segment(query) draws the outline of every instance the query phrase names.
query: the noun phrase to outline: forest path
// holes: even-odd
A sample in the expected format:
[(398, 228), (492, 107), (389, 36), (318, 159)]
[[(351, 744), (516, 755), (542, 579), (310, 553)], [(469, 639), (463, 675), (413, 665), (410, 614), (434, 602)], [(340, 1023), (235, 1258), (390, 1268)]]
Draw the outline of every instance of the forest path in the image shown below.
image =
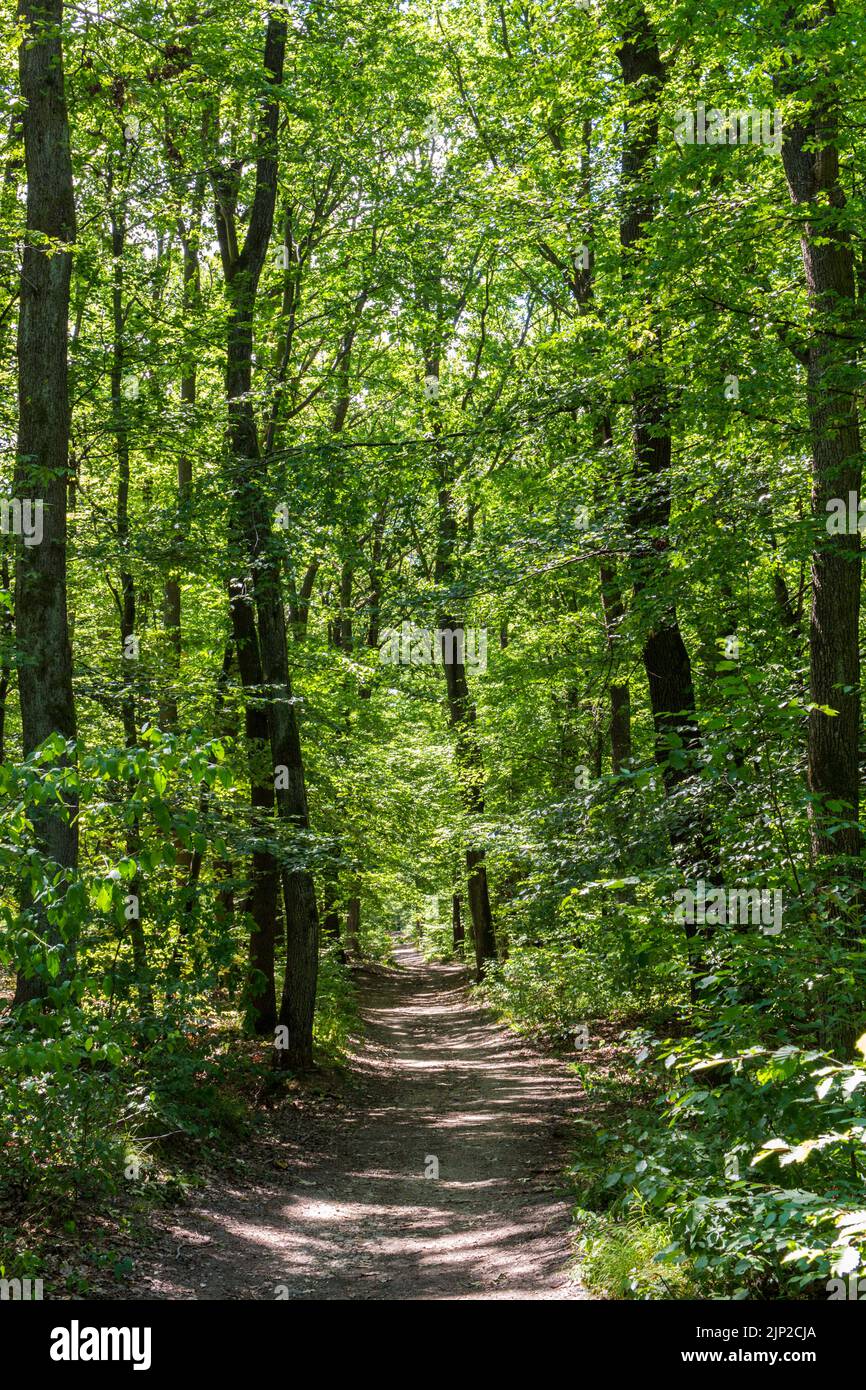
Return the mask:
[[(589, 1295), (570, 1278), (569, 1208), (559, 1181), (581, 1096), (580, 1084), (561, 1062), (540, 1056), (468, 999), (464, 967), (426, 963), (412, 946), (396, 950), (397, 969), (367, 968), (357, 973), (365, 1032), (356, 1045), (348, 1095), (324, 1110), (283, 1106), (267, 1141), (267, 1159), (253, 1155), (239, 1177), (223, 1178), (191, 1206), (164, 1217), (164, 1228), (139, 1264), (139, 1298), (389, 1300), (452, 1299), (583, 1299)], [(438, 1161), (438, 1177), (425, 1177), (432, 1157)]]

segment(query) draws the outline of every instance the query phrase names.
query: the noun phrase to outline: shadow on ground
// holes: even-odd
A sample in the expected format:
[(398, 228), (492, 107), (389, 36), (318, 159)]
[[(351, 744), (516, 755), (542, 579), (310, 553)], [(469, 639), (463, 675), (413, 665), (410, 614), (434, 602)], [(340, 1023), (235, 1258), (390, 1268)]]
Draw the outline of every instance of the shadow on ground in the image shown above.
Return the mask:
[(569, 1213), (558, 1175), (567, 1156), (570, 1119), (580, 1107), (580, 1085), (562, 1063), (536, 1054), (515, 1035), (493, 1023), (467, 998), (466, 973), (460, 966), (427, 963), (407, 945), (397, 951), (397, 968), (365, 970), (359, 980), (366, 1036), (359, 1040), (353, 1066), (355, 1085), (351, 1106), (342, 1108), (329, 1128), (286, 1145), (286, 1171), (274, 1182), (258, 1174), (250, 1183), (221, 1185), (172, 1220), (148, 1256), (139, 1297), (180, 1299), (405, 1300), (432, 1299), (582, 1299), (589, 1295), (569, 1277)]

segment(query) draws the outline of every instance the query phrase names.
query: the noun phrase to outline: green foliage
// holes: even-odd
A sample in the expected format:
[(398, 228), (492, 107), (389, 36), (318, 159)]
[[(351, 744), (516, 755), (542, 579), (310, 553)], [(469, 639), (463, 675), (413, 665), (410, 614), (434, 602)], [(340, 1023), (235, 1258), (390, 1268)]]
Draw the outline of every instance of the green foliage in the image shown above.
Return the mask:
[[(262, 859), (279, 875), (274, 972), (279, 1000), (294, 872), (312, 874), (323, 934), (315, 1028), (318, 1060), (338, 1064), (358, 1027), (350, 971), (339, 954), (389, 961), (397, 935), (419, 939), (428, 958), (452, 959), (450, 896), (460, 893), (470, 958), (466, 852), (483, 848), (498, 946), (483, 995), (514, 1026), (577, 1056), (576, 1029), (590, 1031), (579, 1061), (590, 1096), (607, 1097), (596, 1024), (640, 1025), (647, 1055), (579, 1164), (590, 1278), (619, 1296), (680, 1296), (680, 1291), (809, 1295), (861, 1253), (863, 1068), (852, 1046), (866, 1025), (862, 861), (814, 848), (818, 820), (832, 851), (855, 817), (845, 798), (818, 795), (805, 750), (839, 713), (810, 693), (809, 572), (827, 537), (809, 478), (816, 433), (808, 348), (833, 343), (838, 358), (821, 375), (845, 402), (862, 400), (862, 73), (850, 60), (866, 43), (862, 5), (809, 6), (797, 34), (777, 0), (739, 7), (403, 0), (289, 4), (275, 136), (263, 135), (265, 3), (182, 7), (118, 0), (109, 17), (65, 6), (63, 45), (78, 228), (72, 254), (67, 591), (78, 741), (54, 735), (25, 757), (17, 681), (15, 540), (0, 535), (0, 963), (5, 991), (39, 996), (1, 1017), (0, 1185), (30, 1207), (122, 1192), (130, 1154), (153, 1177), (165, 1153), (193, 1181), (195, 1146), (242, 1145), (269, 1041), (250, 1038), (251, 928)], [(240, 578), (246, 605), (266, 570), (281, 600), (310, 825), (275, 814), (268, 740), (248, 745), (249, 727), (275, 696), (243, 676), (226, 593)], [(16, 321), (26, 209), (17, 66), (20, 20), (0, 18), (4, 175), (0, 183), (0, 481), (4, 497), (16, 479)], [(839, 186), (793, 207), (784, 162), (765, 149), (676, 143), (678, 107), (777, 107), (787, 129), (817, 92), (830, 92), (836, 131), (815, 167), (839, 167)], [(250, 379), (228, 405), (226, 324), (258, 170), (273, 161), (277, 207), (250, 316)], [(784, 930), (771, 937), (756, 922), (685, 932), (673, 896), (700, 879), (783, 894)], [(409, 624), (431, 633), (445, 619), (486, 637), (485, 656), (456, 694), (439, 658), (384, 661), (385, 635)], [(685, 650), (697, 732), (685, 737), (649, 702), (648, 640), (675, 625)], [(857, 298), (816, 305), (801, 266), (805, 225), (821, 250), (852, 248)], [(625, 27), (643, 18), (659, 48), (665, 89), (634, 98), (620, 67)], [(226, 440), (240, 409), (256, 442), (254, 554), (240, 542), (251, 482)], [(671, 460), (658, 475), (635, 452), (635, 422), (650, 401)], [(79, 867), (64, 872), (46, 851), (45, 822), (76, 822)], [(614, 757), (614, 693), (629, 696), (629, 753)], [(646, 205), (638, 242), (623, 251), (623, 217), (635, 196)], [(648, 144), (636, 189), (627, 180), (636, 121)], [(853, 620), (831, 664), (864, 648)], [(137, 654), (123, 651), (132, 613)], [(833, 442), (833, 408), (817, 432)]]
[[(638, 1012), (646, 1016), (669, 1008), (677, 999), (683, 976), (680, 939), (658, 910), (656, 886), (636, 894), (634, 886), (614, 880), (603, 884), (591, 883), (571, 890), (561, 902), (557, 919), (548, 926), (536, 925), (534, 931), (543, 932), (541, 941), (529, 939), (527, 928), (519, 929), (517, 912), (511, 912), (510, 955), (490, 972), (484, 991), (492, 1004), (519, 1029), (527, 1029), (560, 1042), (567, 1042), (579, 1024), (590, 1018), (622, 1018)], [(520, 916), (533, 915), (538, 909), (529, 901), (523, 902)]]
[(584, 1206), (642, 1230), (645, 1224), (663, 1224), (671, 1237), (653, 1258), (664, 1269), (681, 1270), (716, 1297), (822, 1297), (829, 1279), (859, 1269), (866, 1254), (866, 1215), (863, 1210), (866, 1062), (843, 1064), (818, 1050), (750, 1048), (726, 1053), (711, 1052), (704, 1040), (659, 1043), (640, 1039), (644, 1068), (654, 1056), (658, 1082), (667, 1087), (649, 1107), (586, 1139), (589, 1151), (574, 1164)]
[(580, 1210), (576, 1215), (579, 1236), (578, 1247), (580, 1274), (588, 1288), (598, 1296), (625, 1299), (687, 1298), (700, 1296), (701, 1282), (687, 1262), (672, 1265), (660, 1262), (660, 1256), (671, 1240), (670, 1228), (640, 1211), (613, 1221), (609, 1215)]

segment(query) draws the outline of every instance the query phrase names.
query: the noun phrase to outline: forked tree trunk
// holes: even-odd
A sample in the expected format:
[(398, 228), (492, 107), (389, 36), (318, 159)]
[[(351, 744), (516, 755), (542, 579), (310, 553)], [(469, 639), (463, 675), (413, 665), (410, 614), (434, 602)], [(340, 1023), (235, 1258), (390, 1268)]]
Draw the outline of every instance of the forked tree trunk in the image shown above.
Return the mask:
[[(216, 221), (228, 301), (226, 392), (228, 404), (233, 496), (232, 536), (252, 577), (248, 586), (236, 580), (232, 612), (237, 651), (248, 702), (266, 715), (271, 761), (270, 799), (275, 796), (279, 818), (301, 843), (309, 827), (303, 763), (296, 712), (289, 676), (285, 613), (280, 582), (281, 562), (267, 499), (267, 458), (261, 454), (252, 402), (252, 349), (256, 296), (273, 224), (278, 170), (276, 148), (279, 99), (268, 90), (282, 83), (287, 21), (271, 13), (267, 26), (264, 61), (267, 88), (262, 100), (255, 185), (243, 247), (239, 248), (236, 217), (237, 182), (231, 170), (217, 169), (212, 176), (216, 201)], [(286, 918), (286, 964), (278, 1023), (287, 1031), (287, 1045), (275, 1048), (275, 1065), (301, 1071), (313, 1065), (313, 1030), (318, 962), (318, 911), (312, 875), (306, 868), (280, 869)], [(256, 777), (260, 792), (265, 791), (263, 774)]]

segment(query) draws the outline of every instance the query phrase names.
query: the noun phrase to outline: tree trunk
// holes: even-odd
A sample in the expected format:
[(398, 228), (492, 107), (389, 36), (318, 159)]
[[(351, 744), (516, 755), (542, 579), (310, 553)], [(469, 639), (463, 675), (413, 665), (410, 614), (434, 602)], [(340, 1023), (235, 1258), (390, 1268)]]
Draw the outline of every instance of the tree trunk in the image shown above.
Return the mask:
[(354, 579), (354, 570), (351, 560), (345, 560), (342, 566), (341, 572), (340, 595), (339, 645), (350, 656), (353, 649), (353, 630), (352, 603)]
[(342, 941), (341, 933), (340, 916), (337, 903), (337, 894), (336, 875), (326, 874), (323, 898), (322, 933), (323, 939), (332, 941), (336, 947), (337, 957), (344, 965), (347, 961), (347, 953)]
[[(839, 180), (837, 94), (822, 76), (806, 85), (798, 68), (777, 85), (805, 103), (791, 124), (785, 124), (782, 159), (793, 205), (808, 208), (802, 221), (801, 247), (812, 327), (807, 345), (807, 400), (812, 452), (812, 509), (816, 538), (811, 563), (811, 605), (809, 637), (811, 702), (837, 711), (832, 716), (812, 707), (808, 717), (808, 779), (815, 799), (810, 806), (812, 847), (816, 857), (850, 856), (859, 878), (862, 841), (858, 823), (859, 783), (860, 668), (858, 638), (861, 577), (860, 533), (826, 535), (827, 501), (860, 495), (862, 472), (857, 397), (861, 382), (852, 342), (859, 332), (863, 306), (857, 306), (853, 259), (846, 222), (845, 199)], [(812, 23), (815, 28), (832, 17), (834, 7), (827, 2)], [(826, 806), (835, 801), (845, 804), (843, 816)]]
[[(482, 751), (476, 728), (476, 708), (469, 691), (465, 663), (465, 630), (463, 620), (455, 617), (449, 607), (442, 606), (438, 618), (442, 660), (450, 722), (455, 734), (455, 755), (463, 804), (470, 817), (480, 817), (484, 811), (484, 771)], [(496, 959), (496, 941), (491, 909), (484, 848), (471, 842), (466, 850), (467, 888), (473, 927), (477, 979), (482, 979), (489, 961)], [(458, 546), (458, 530), (449, 476), (443, 463), (438, 490), (438, 522), (434, 578), (442, 592), (453, 588)], [(438, 356), (430, 356), (425, 363), (425, 380), (439, 380), (440, 365)]]
[[(666, 557), (671, 508), (671, 471), (672, 445), (661, 335), (650, 305), (651, 334), (643, 333), (644, 345), (628, 354), (635, 381), (632, 391), (632, 424), (635, 496), (629, 519), (632, 535), (631, 576), (635, 605), (647, 627), (642, 650), (655, 732), (655, 761), (661, 768), (668, 809), (668, 831), (674, 857), (684, 874), (718, 881), (718, 855), (693, 758), (701, 745), (690, 659), (671, 597), (664, 593), (669, 577)], [(623, 8), (623, 33), (617, 55), (628, 93), (622, 159), (620, 231), (623, 285), (628, 291), (642, 256), (644, 232), (657, 211), (653, 191), (653, 155), (658, 139), (658, 104), (667, 76), (652, 25), (642, 2)], [(690, 968), (691, 1001), (696, 1001), (703, 960), (699, 937), (708, 933), (687, 922), (685, 929)], [(638, 291), (645, 297), (651, 293), (651, 284)]]
[[(629, 762), (632, 754), (631, 737), (630, 694), (628, 682), (612, 681), (609, 692), (611, 767), (614, 774), (619, 773)], [(614, 663), (617, 655), (618, 629), (624, 615), (624, 605), (615, 567), (610, 562), (603, 562), (600, 567), (600, 580), (607, 649)]]
[[(232, 462), (233, 538), (252, 577), (250, 585), (255, 616), (247, 598), (233, 603), (233, 621), (243, 616), (248, 660), (257, 656), (260, 668), (243, 679), (248, 701), (266, 715), (271, 757), (271, 798), (275, 792), (279, 817), (301, 842), (309, 828), (303, 761), (293, 695), (289, 679), (285, 613), (280, 582), (281, 559), (274, 538), (267, 498), (267, 459), (261, 455), (251, 396), (253, 328), (257, 291), (273, 224), (278, 170), (276, 148), (279, 99), (269, 91), (282, 83), (286, 35), (286, 20), (271, 13), (267, 26), (264, 61), (267, 85), (262, 101), (255, 186), (243, 248), (239, 250), (236, 221), (237, 182), (230, 170), (218, 169), (212, 176), (216, 198), (216, 223), (229, 303), (226, 382)], [(280, 868), (286, 917), (286, 964), (278, 1023), (287, 1029), (288, 1045), (275, 1049), (275, 1065), (301, 1071), (312, 1065), (312, 1043), (318, 959), (318, 911), (312, 875), (306, 868)], [(234, 580), (236, 592), (244, 586)]]
[(452, 941), (455, 952), (462, 953), (464, 941), (464, 931), (461, 914), (461, 899), (459, 894), (452, 895)]
[[(641, 601), (648, 628), (642, 651), (656, 736), (655, 757), (662, 770), (665, 791), (670, 799), (682, 783), (695, 777), (691, 756), (700, 746), (691, 664), (672, 600), (656, 596), (668, 578), (666, 556), (671, 507), (670, 477), (672, 448), (665, 374), (659, 331), (654, 329), (653, 342), (630, 355), (638, 380), (632, 392), (632, 427), (637, 499), (629, 517), (633, 536), (632, 580), (636, 603)], [(652, 189), (652, 159), (658, 136), (657, 103), (667, 77), (648, 15), (640, 3), (628, 10), (618, 56), (628, 93), (622, 168), (622, 206), (620, 228), (624, 284), (629, 285), (642, 251), (644, 230), (656, 212)], [(715, 858), (701, 801), (678, 795), (670, 832), (673, 851), (683, 850), (683, 867), (709, 874)], [(671, 747), (683, 748), (685, 756), (671, 762)]]
[(11, 576), (6, 537), (1, 537), (0, 542), (0, 588), (12, 598), (12, 607), (4, 607), (0, 616), (0, 643), (2, 647), (0, 658), (0, 765), (5, 761), (5, 735), (8, 699), (12, 676), (12, 655), (14, 643), (14, 599), (12, 595)]
[[(119, 620), (122, 681), (121, 712), (126, 748), (133, 749), (138, 745), (136, 688), (137, 649), (135, 645), (136, 593), (134, 576), (129, 568), (130, 527), (129, 521), (130, 451), (122, 390), (125, 365), (123, 294), (123, 258), (126, 241), (126, 220), (121, 196), (121, 206), (111, 214), (112, 273), (112, 344), (111, 387), (112, 420), (118, 464), (118, 479), (116, 499), (116, 537), (120, 556), (119, 593), (116, 597)], [(134, 900), (134, 913), (128, 920), (134, 971), (141, 1004), (145, 1011), (152, 1012), (153, 1002), (148, 973), (147, 947), (141, 915), (141, 882), (137, 872), (128, 884), (129, 894)], [(135, 861), (141, 850), (140, 824), (136, 815), (126, 832), (126, 855)], [(129, 794), (132, 799), (136, 780), (133, 775), (128, 782)]]
[[(191, 521), (193, 472), (191, 457), (185, 452), (180, 452), (177, 463), (177, 512), (169, 562), (169, 574), (165, 580), (163, 594), (163, 625), (168, 640), (170, 681), (160, 703), (160, 727), (165, 730), (176, 729), (178, 721), (178, 705), (177, 692), (180, 685), (182, 638), (182, 595), (180, 577), (185, 539), (188, 535)], [(197, 303), (199, 292), (198, 242), (200, 227), (201, 184), (197, 182), (195, 206), (191, 227), (179, 226), (183, 250), (183, 313), (186, 322)], [(182, 405), (191, 417), (196, 403), (197, 391), (197, 365), (194, 357), (185, 365), (180, 382), (180, 396)]]
[(361, 953), (359, 934), (360, 933), (361, 899), (356, 896), (349, 899), (347, 913), (347, 946), (349, 954), (354, 961), (360, 959)]
[[(18, 544), (16, 560), (16, 632), (23, 752), (26, 757), (53, 733), (70, 742), (77, 737), (67, 607), (67, 503), (70, 413), (68, 390), (67, 351), (72, 244), (77, 236), (61, 39), (62, 0), (21, 0), (18, 11), (25, 31), (19, 51), (20, 88), (24, 106), (22, 121), (27, 181), (27, 230), (20, 281), (18, 344), (19, 415), (14, 495), (23, 503), (40, 504), (44, 523), (40, 544)], [(32, 816), (39, 849), (64, 878), (76, 871), (78, 854), (77, 795), (66, 793), (62, 812), (41, 809)], [(61, 948), (60, 979), (74, 970), (74, 927), (42, 920), (38, 928), (45, 939)], [(15, 1003), (44, 994), (44, 978), (19, 976)], [(71, 749), (51, 759), (55, 766), (69, 765), (76, 755)]]
[[(589, 313), (595, 307), (595, 259), (592, 247), (594, 228), (591, 218), (592, 199), (591, 160), (592, 121), (584, 120), (582, 132), (580, 195), (585, 209), (581, 228), (573, 227), (568, 259), (562, 258), (545, 242), (541, 246), (542, 254), (559, 268), (564, 282), (581, 315)], [(631, 731), (629, 683), (613, 681), (609, 691), (611, 760), (613, 773), (618, 773), (631, 757)], [(607, 647), (611, 657), (611, 670), (615, 669), (617, 650), (617, 630), (624, 616), (625, 608), (615, 566), (611, 560), (600, 563), (601, 600)], [(606, 455), (614, 443), (609, 407), (594, 412), (592, 424), (593, 443), (601, 461), (601, 475), (607, 478), (609, 471)], [(557, 155), (564, 152), (565, 131), (556, 125), (546, 130)], [(578, 691), (572, 686), (568, 699), (577, 704)], [(579, 235), (582, 239), (581, 244), (576, 244)]]
[[(274, 809), (274, 781), (271, 763), (267, 712), (253, 693), (261, 690), (263, 682), (261, 663), (252, 607), (242, 581), (234, 579), (230, 587), (230, 616), (241, 681), (245, 694), (245, 737), (254, 833), (263, 838), (268, 835)], [(275, 941), (278, 910), (279, 876), (276, 858), (266, 849), (255, 849), (252, 856), (249, 888), (243, 907), (252, 919), (249, 946), (249, 979), (246, 992), (249, 1025), (261, 1036), (272, 1033), (276, 1022)]]

